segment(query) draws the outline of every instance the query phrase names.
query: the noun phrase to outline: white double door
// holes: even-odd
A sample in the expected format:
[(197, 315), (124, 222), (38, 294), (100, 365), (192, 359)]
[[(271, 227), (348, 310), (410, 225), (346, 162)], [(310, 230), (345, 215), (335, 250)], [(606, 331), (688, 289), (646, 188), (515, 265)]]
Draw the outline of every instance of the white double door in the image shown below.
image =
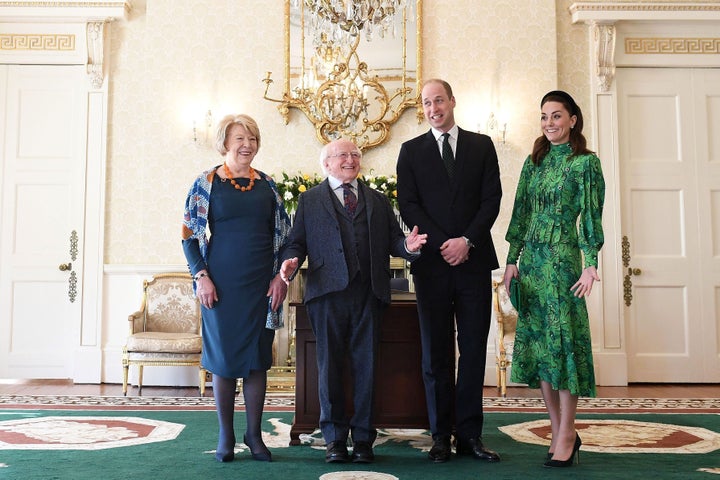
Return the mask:
[(633, 68), (617, 70), (619, 160), (621, 191), (622, 236), (626, 237), (627, 257), (616, 260), (623, 263), (625, 314), (629, 382), (720, 382), (720, 69), (665, 69)]
[(88, 95), (86, 74), (84, 66), (38, 66), (0, 65), (0, 170), (2, 174), (0, 208), (0, 378), (72, 378), (77, 348), (81, 343), (84, 235), (88, 116)]

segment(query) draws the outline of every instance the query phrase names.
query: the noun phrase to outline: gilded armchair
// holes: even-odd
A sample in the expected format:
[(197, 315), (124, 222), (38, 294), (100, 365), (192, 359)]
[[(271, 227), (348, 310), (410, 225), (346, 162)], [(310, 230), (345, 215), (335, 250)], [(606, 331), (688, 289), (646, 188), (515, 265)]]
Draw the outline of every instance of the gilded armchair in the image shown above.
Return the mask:
[(143, 370), (144, 366), (197, 366), (199, 370), (199, 395), (204, 396), (206, 371), (201, 364), (202, 341), (201, 332), (201, 316), (199, 303), (193, 294), (191, 276), (186, 273), (163, 273), (155, 275), (152, 279), (143, 281), (143, 296), (140, 310), (129, 316), (129, 335), (122, 354), (123, 376), (123, 394), (127, 396), (129, 369), (130, 365), (136, 365), (138, 369), (138, 394), (142, 395)]
[(496, 354), (496, 363), (497, 387), (502, 397), (506, 397), (507, 381), (507, 369), (511, 366), (516, 327), (518, 315), (512, 304), (502, 281), (493, 281), (493, 301), (497, 326), (495, 350)]

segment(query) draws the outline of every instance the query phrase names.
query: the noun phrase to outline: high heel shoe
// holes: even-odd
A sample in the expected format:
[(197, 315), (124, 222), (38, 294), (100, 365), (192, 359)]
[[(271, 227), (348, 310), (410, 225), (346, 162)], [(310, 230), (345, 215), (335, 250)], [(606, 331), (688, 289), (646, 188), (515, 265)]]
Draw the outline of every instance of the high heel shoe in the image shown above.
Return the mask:
[(568, 467), (572, 466), (576, 459), (579, 465), (579, 450), (582, 444), (580, 436), (576, 432), (576, 436), (572, 452), (570, 456), (567, 460), (556, 460), (551, 458), (547, 460), (544, 464), (545, 467), (555, 468), (559, 468)]
[(218, 462), (224, 462), (222, 463), (232, 462), (234, 459), (234, 454), (235, 440), (234, 435), (229, 442), (229, 449), (230, 450), (226, 451), (220, 448), (220, 444), (219, 444), (215, 454), (215, 457)]
[(272, 454), (267, 448), (261, 440), (260, 442), (261, 450), (257, 452), (253, 451), (253, 449), (248, 442), (247, 438), (245, 435), (243, 438), (243, 442), (247, 445), (250, 450), (253, 460), (259, 461), (263, 461), (272, 462)]

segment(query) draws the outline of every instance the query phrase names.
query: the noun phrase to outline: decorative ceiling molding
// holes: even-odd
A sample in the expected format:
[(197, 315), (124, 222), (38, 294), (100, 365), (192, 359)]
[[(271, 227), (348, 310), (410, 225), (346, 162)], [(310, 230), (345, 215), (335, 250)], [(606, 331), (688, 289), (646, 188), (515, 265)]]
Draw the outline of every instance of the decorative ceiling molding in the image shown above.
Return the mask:
[(74, 23), (107, 22), (126, 18), (132, 9), (132, 4), (130, 0), (105, 1), (44, 1), (34, 0), (18, 1), (0, 0), (0, 23)]
[[(720, 3), (716, 1), (711, 3), (705, 2), (679, 3), (673, 2), (575, 2), (569, 8), (573, 23), (585, 23), (590, 26), (593, 39), (595, 56), (594, 63), (598, 86), (601, 92), (608, 92), (615, 75), (615, 63), (616, 25), (621, 22), (716, 22), (720, 21)], [(646, 39), (636, 39), (632, 45), (633, 53), (649, 53), (654, 47), (657, 51), (651, 53), (667, 53), (671, 54), (688, 53), (717, 53), (717, 38), (652, 39), (655, 43), (644, 43)], [(697, 45), (703, 46), (704, 51), (698, 52)], [(627, 52), (628, 45), (626, 40), (625, 47)]]
[(576, 2), (569, 7), (573, 23), (583, 22), (588, 23), (614, 23), (620, 21), (634, 21), (643, 20), (656, 21), (669, 20), (676, 21), (699, 20), (720, 20), (720, 5), (717, 1), (712, 3), (704, 2), (694, 2), (690, 3), (668, 2)]
[(104, 54), (106, 23), (127, 19), (132, 7), (130, 0), (107, 1), (14, 1), (0, 0), (0, 24), (4, 25), (4, 31), (0, 36), (0, 54), (3, 60), (14, 63), (27, 63), (80, 64), (85, 64), (89, 81), (94, 89), (101, 89), (104, 82)]

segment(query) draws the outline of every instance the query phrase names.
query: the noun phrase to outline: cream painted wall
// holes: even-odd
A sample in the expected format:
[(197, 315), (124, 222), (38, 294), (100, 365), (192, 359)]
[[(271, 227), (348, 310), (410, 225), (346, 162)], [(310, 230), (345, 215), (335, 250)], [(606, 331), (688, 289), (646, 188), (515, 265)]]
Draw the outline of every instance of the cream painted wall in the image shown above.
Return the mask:
[[(190, 183), (201, 170), (222, 162), (215, 150), (194, 145), (191, 139), (192, 118), (200, 118), (209, 107), (217, 119), (224, 113), (243, 112), (255, 117), (260, 126), (264, 143), (253, 165), (275, 176), (284, 171), (319, 172), (317, 156), (321, 146), (309, 121), (299, 111), (291, 111), (291, 122), (286, 126), (274, 103), (262, 99), (265, 73), (272, 70), (275, 83), (270, 95), (279, 98), (283, 67), (283, 0), (231, 0), (134, 0), (129, 20), (111, 25), (110, 88), (106, 240), (105, 263), (112, 265), (184, 265), (179, 243), (182, 206)], [(501, 263), (508, 249), (503, 237), (510, 217), (517, 178), (522, 163), (538, 133), (538, 101), (546, 91), (559, 87), (572, 93), (586, 113), (586, 132), (591, 148), (594, 144), (590, 107), (592, 63), (587, 25), (572, 25), (568, 9), (574, 0), (499, 0), (487, 3), (470, 0), (424, 0), (423, 59), (424, 78), (441, 77), (451, 82), (458, 104), (455, 117), (461, 127), (473, 130), (485, 122), (490, 111), (501, 112), (508, 118), (507, 146), (499, 151), (504, 195), (500, 214), (493, 232)], [(426, 130), (426, 123), (418, 124), (413, 111), (407, 111), (392, 128), (390, 141), (365, 153), (364, 169), (392, 175), (400, 143)]]
[[(317, 157), (321, 144), (316, 140), (312, 126), (300, 112), (293, 111), (287, 127), (274, 104), (262, 99), (265, 71), (272, 71), (276, 82), (273, 96), (279, 96), (283, 69), (283, 2), (279, 0), (214, 0), (208, 3), (191, 0), (135, 0), (129, 20), (111, 25), (109, 136), (107, 188), (106, 265), (184, 265), (179, 239), (183, 202), (191, 181), (201, 170), (221, 162), (221, 157), (211, 149), (191, 144), (191, 110), (199, 116), (210, 107), (218, 120), (221, 113), (246, 112), (260, 124), (263, 144), (253, 165), (272, 174), (301, 171), (310, 173), (319, 171)], [(538, 100), (545, 92), (558, 86), (572, 90), (575, 82), (586, 96), (587, 70), (575, 68), (587, 50), (586, 27), (570, 25), (569, 0), (500, 0), (488, 3), (471, 0), (424, 0), (423, 62), (424, 78), (443, 77), (452, 84), (458, 103), (455, 116), (460, 126), (475, 131), (487, 118), (490, 111), (503, 112), (508, 118), (507, 148), (499, 151), (504, 192), (501, 214), (494, 231), (499, 257), (505, 258), (506, 245), (503, 239), (509, 218), (519, 169), (538, 132)], [(393, 174), (400, 143), (428, 129), (425, 123), (418, 125), (413, 111), (407, 111), (392, 129), (390, 141), (367, 152), (364, 158), (364, 169), (386, 174)], [(572, 64), (558, 81), (560, 55)], [(571, 48), (564, 44), (557, 49), (557, 39), (572, 35)]]

